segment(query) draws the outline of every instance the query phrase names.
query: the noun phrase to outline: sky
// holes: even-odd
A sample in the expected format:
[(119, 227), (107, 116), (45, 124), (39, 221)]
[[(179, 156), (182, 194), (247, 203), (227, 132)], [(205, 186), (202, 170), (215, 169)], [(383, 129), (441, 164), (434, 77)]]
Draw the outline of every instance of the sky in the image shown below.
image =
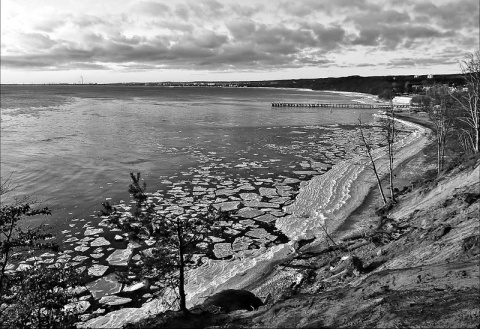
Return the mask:
[(447, 74), (460, 72), (458, 61), (479, 48), (479, 0), (190, 0), (1, 0), (1, 83), (80, 83), (83, 77), (84, 83), (262, 80), (316, 78), (358, 75), (366, 76), (422, 74)]

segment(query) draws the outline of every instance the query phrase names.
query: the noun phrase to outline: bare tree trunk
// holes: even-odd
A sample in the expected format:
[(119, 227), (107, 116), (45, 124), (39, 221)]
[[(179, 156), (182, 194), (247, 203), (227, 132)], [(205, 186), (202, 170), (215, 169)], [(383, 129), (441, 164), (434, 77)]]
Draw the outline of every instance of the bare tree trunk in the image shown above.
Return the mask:
[(446, 142), (448, 130), (447, 131), (448, 127), (445, 127), (442, 135), (441, 148), (441, 166), (442, 170), (444, 169), (445, 165), (445, 156)]
[(389, 159), (389, 182), (390, 188), (391, 200), (392, 202), (396, 202), (394, 193), (393, 174), (393, 156), (392, 152), (393, 152), (391, 143), (388, 145)]
[(469, 126), (469, 131), (466, 131), (469, 135), (473, 152), (478, 154), (480, 151), (480, 101), (480, 52), (478, 49), (476, 52), (467, 54), (466, 59), (460, 62), (460, 67), (465, 78), (466, 86), (467, 90), (457, 95), (454, 93), (451, 94), (453, 98), (457, 101), (464, 111), (466, 117), (459, 119)]
[(396, 202), (395, 198), (394, 189), (394, 185), (393, 181), (394, 177), (393, 169), (394, 153), (393, 145), (395, 140), (395, 124), (394, 109), (392, 100), (389, 101), (391, 106), (390, 110), (390, 114), (387, 118), (386, 127), (385, 126), (386, 132), (385, 130), (387, 141), (388, 146), (389, 168), (389, 181), (391, 197), (391, 202)]
[(180, 310), (186, 315), (190, 314), (186, 306), (185, 280), (185, 268), (184, 251), (183, 237), (181, 228), (181, 224), (177, 224), (177, 236), (179, 243), (179, 257), (178, 261), (179, 265), (179, 295), (180, 299), (179, 304)]
[(475, 151), (476, 153), (480, 152), (480, 126), (477, 126), (476, 130), (475, 128), (475, 142), (476, 140), (475, 144), (476, 146)]
[(439, 175), (441, 173), (442, 169), (441, 152), (441, 144), (437, 137), (437, 175)]
[(360, 134), (367, 154), (370, 160), (372, 168), (374, 172), (377, 181), (377, 185), (383, 201), (384, 205), (388, 202), (387, 201), (381, 184), (381, 180), (378, 173), (375, 163), (375, 162), (371, 154), (371, 147), (369, 143), (367, 141), (363, 132), (362, 123), (360, 117), (359, 120)]
[(443, 170), (445, 166), (445, 154), (447, 138), (448, 135), (453, 126), (453, 119), (451, 110), (451, 106), (448, 101), (450, 97), (449, 91), (447, 87), (439, 85), (435, 85), (429, 90), (427, 95), (431, 97), (432, 103), (427, 107), (427, 111), (432, 122), (435, 126), (435, 136), (437, 148), (437, 175), (439, 175)]

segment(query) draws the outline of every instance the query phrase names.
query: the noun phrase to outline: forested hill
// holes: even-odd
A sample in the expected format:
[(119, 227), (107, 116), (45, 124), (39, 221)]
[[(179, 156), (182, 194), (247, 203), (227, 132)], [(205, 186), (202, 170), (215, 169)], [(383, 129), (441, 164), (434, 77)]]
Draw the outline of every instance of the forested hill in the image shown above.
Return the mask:
[(265, 87), (288, 88), (299, 88), (317, 90), (326, 90), (367, 93), (379, 96), (385, 98), (392, 96), (392, 90), (395, 94), (412, 93), (421, 93), (425, 90), (424, 87), (436, 84), (445, 84), (451, 86), (463, 86), (465, 82), (463, 74), (449, 74), (447, 75), (431, 75), (373, 76), (365, 77), (356, 75), (345, 77), (306, 79), (273, 80), (255, 81), (203, 81), (181, 82), (156, 82), (140, 83), (136, 82), (124, 83), (116, 83), (121, 84), (145, 86), (191, 86), (224, 87)]
[(369, 77), (353, 76), (334, 78), (303, 79), (287, 80), (256, 81), (239, 83), (244, 86), (257, 87), (301, 88), (306, 88), (316, 90), (329, 90), (355, 92), (367, 93), (377, 95), (381, 95), (382, 93), (389, 92), (394, 89), (396, 93), (414, 92), (422, 90), (424, 86), (436, 84), (447, 84), (451, 86), (458, 86), (464, 84), (464, 79), (462, 74), (451, 74), (449, 75), (426, 75), (416, 76), (412, 75), (398, 76), (373, 76)]

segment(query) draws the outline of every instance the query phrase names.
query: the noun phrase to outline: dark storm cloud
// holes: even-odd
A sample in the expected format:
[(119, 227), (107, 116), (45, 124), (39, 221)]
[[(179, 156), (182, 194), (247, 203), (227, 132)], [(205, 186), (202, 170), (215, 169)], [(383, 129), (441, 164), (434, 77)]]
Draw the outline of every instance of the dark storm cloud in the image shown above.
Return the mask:
[[(215, 0), (206, 0), (204, 1), (195, 1), (189, 4), (189, 10), (193, 13), (199, 18), (216, 19), (223, 17), (226, 8), (222, 3)], [(229, 7), (227, 11), (230, 11)]]
[(106, 66), (98, 64), (90, 63), (68, 63), (68, 67), (67, 68), (72, 69), (76, 69), (95, 70), (101, 70), (108, 69)]
[(434, 65), (457, 65), (459, 60), (465, 56), (465, 52), (463, 49), (453, 46), (442, 49), (430, 56), (426, 55), (422, 55), (411, 57), (402, 56), (395, 59), (390, 60), (386, 61), (386, 65), (390, 67), (410, 67), (423, 68), (428, 67)]
[(293, 64), (293, 67), (315, 66), (319, 67), (323, 67), (334, 64), (336, 65), (334, 61), (328, 59), (322, 58), (320, 58), (302, 57), (301, 56), (297, 58), (296, 59)]
[(227, 21), (226, 25), (230, 32), (233, 37), (239, 40), (243, 40), (246, 38), (248, 38), (253, 35), (257, 28), (255, 22), (251, 20), (247, 19), (239, 19), (228, 22)]
[(251, 6), (241, 5), (235, 4), (231, 6), (231, 11), (232, 13), (242, 17), (250, 18), (251, 17), (255, 14), (261, 12), (266, 9), (264, 8), (263, 4), (258, 4)]
[(44, 21), (35, 25), (35, 29), (42, 32), (51, 32), (67, 23), (66, 22), (64, 19), (51, 19), (53, 20)]
[(387, 50), (394, 50), (400, 47), (409, 48), (409, 45), (418, 40), (425, 41), (424, 39), (433, 39), (454, 37), (456, 35), (455, 31), (448, 31), (442, 32), (426, 26), (414, 25), (406, 24), (408, 25), (398, 25), (394, 26), (380, 25), (376, 27), (364, 28), (360, 28), (359, 35), (353, 38), (352, 43), (356, 45), (373, 46), (379, 46)]
[(180, 4), (176, 6), (175, 5), (174, 14), (179, 18), (184, 20), (187, 21), (189, 20), (190, 14), (188, 7), (184, 4)]
[(479, 0), (462, 0), (460, 1), (454, 1), (444, 4), (435, 4), (435, 2), (426, 2), (414, 3), (413, 12), (422, 17), (426, 17), (437, 24), (441, 27), (446, 29), (477, 28), (478, 30), (479, 22)]
[[(258, 25), (254, 34), (248, 38), (252, 41), (252, 46), (269, 52), (273, 52), (281, 48), (285, 49), (287, 48), (292, 50), (288, 53), (295, 52), (297, 48), (302, 48), (308, 44), (308, 43), (313, 44), (313, 39), (308, 31), (302, 31), (294, 30), (283, 27), (271, 27), (261, 24), (263, 25)], [(240, 39), (241, 41), (245, 41), (245, 39)]]
[(259, 52), (251, 47), (237, 46), (227, 46), (219, 52), (207, 58), (204, 58), (200, 63), (203, 68), (213, 68), (217, 66), (222, 67), (227, 67), (231, 66), (240, 67), (245, 67), (245, 63), (255, 63), (259, 61), (267, 61), (270, 57), (264, 53)]
[[(478, 26), (478, 6), (472, 0), (461, 0), (440, 5), (433, 2), (407, 0), (400, 6), (383, 7), (372, 0), (342, 0), (332, 1), (320, 0), (286, 1), (280, 3), (273, 8), (267, 4), (229, 4), (215, 0), (161, 3), (151, 0), (145, 0), (130, 6), (131, 13), (98, 16), (77, 13), (61, 18), (47, 19), (36, 25), (39, 33), (24, 33), (18, 35), (16, 48), (8, 44), (4, 48), (11, 52), (2, 56), (2, 67), (44, 68), (75, 66), (98, 68), (110, 65), (140, 70), (158, 67), (195, 69), (220, 68), (264, 69), (334, 64), (328, 56), (346, 51), (383, 51), (386, 56), (398, 50), (408, 50), (415, 54), (451, 44), (464, 47), (466, 52), (477, 42), (470, 31)], [(55, 34), (56, 29), (71, 27), (74, 32), (70, 38), (65, 34)], [(400, 57), (398, 64), (415, 66), (419, 61)], [(440, 57), (431, 63), (450, 63), (447, 57)], [(271, 15), (269, 20), (262, 20), (263, 15)]]
[(287, 14), (289, 14), (300, 17), (305, 17), (320, 11), (330, 16), (337, 14), (337, 13), (352, 12), (358, 13), (363, 11), (372, 12), (377, 12), (381, 9), (378, 5), (367, 0), (358, 0), (354, 1), (350, 0), (313, 0), (295, 1), (288, 0), (282, 1), (279, 6), (280, 10)]
[(417, 41), (430, 42), (436, 39), (440, 39), (451, 38), (457, 36), (456, 30), (452, 29), (446, 30), (427, 22), (420, 22), (412, 18), (411, 14), (390, 9), (374, 13), (365, 12), (360, 14), (347, 16), (345, 22), (353, 23), (357, 31), (351, 38), (352, 45), (372, 46), (381, 47), (386, 50), (394, 50), (400, 47), (408, 49)]
[(448, 57), (442, 56), (437, 57), (422, 57), (408, 58), (404, 57), (392, 60), (388, 62), (388, 66), (395, 67), (420, 67), (429, 66), (437, 64), (455, 64), (457, 63), (456, 59), (449, 56)]
[[(25, 68), (35, 69), (50, 70), (79, 69), (94, 70), (98, 70), (109, 69), (105, 65), (81, 61), (77, 63), (70, 58), (63, 58), (59, 57), (45, 56), (35, 56), (25, 56), (21, 58), (8, 56), (2, 57), (2, 62), (1, 64), (11, 68), (16, 68), (20, 69)], [(76, 57), (81, 59), (82, 56), (78, 56)]]
[(32, 69), (41, 68), (43, 69), (54, 66), (54, 62), (50, 56), (46, 59), (41, 56), (37, 55), (26, 55), (24, 56), (3, 56), (1, 61), (1, 65), (6, 67), (13, 68), (34, 68)]
[(28, 48), (43, 51), (50, 49), (56, 45), (56, 41), (52, 40), (47, 34), (41, 33), (18, 33), (17, 36), (18, 40)]
[(353, 22), (357, 26), (376, 26), (385, 24), (390, 25), (409, 23), (411, 19), (409, 13), (400, 12), (396, 10), (388, 9), (381, 9), (375, 12), (366, 11), (353, 14), (349, 14), (344, 21), (347, 22)]
[(299, 52), (303, 49), (315, 47), (326, 52), (336, 48), (343, 42), (345, 35), (345, 30), (337, 26), (333, 26), (327, 27), (321, 24), (303, 24), (297, 28), (291, 28), (280, 25), (271, 26), (257, 23), (247, 20), (236, 21), (228, 25), (234, 42), (241, 42), (250, 41), (252, 46), (262, 49), (268, 52), (278, 52), (282, 54)]
[(378, 45), (380, 41), (381, 35), (381, 31), (375, 28), (366, 28), (361, 30), (360, 30), (358, 35), (357, 36), (353, 38), (352, 43), (353, 45), (374, 46)]
[(312, 28), (312, 30), (316, 36), (319, 43), (319, 48), (326, 50), (331, 50), (336, 49), (340, 45), (344, 43), (346, 33), (344, 29), (338, 26), (326, 27), (321, 24), (315, 24)]
[(228, 37), (227, 36), (222, 34), (218, 34), (212, 31), (208, 30), (206, 30), (195, 36), (190, 37), (190, 39), (191, 43), (198, 47), (203, 48), (207, 48), (212, 49), (221, 47), (224, 44), (228, 41)]

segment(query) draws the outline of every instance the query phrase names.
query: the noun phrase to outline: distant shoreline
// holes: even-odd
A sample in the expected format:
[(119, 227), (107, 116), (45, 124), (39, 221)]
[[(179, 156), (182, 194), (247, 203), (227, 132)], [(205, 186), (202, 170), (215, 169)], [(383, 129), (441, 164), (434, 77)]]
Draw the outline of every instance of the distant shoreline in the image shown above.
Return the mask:
[[(180, 81), (176, 82), (172, 81), (160, 81), (156, 82), (152, 81), (137, 82), (133, 81), (125, 82), (115, 82), (97, 83), (93, 82), (81, 84), (82, 83), (70, 83), (66, 82), (52, 83), (0, 83), (0, 86), (7, 85), (139, 85), (139, 86), (155, 84), (196, 84), (194, 83), (215, 84), (275, 84), (296, 83), (298, 84), (327, 81), (332, 82), (344, 80), (354, 80), (363, 79), (367, 80), (374, 79), (378, 80), (383, 79), (395, 79), (399, 81), (409, 80), (413, 82), (428, 79), (435, 81), (435, 79), (452, 81), (463, 78), (462, 72), (457, 73), (440, 73), (431, 75), (427, 74), (418, 75), (414, 74), (400, 75), (389, 75), (361, 76), (357, 75), (351, 76), (327, 77), (319, 78), (302, 78), (280, 79), (258, 80), (210, 80), (188, 81)], [(211, 86), (215, 88), (219, 86)]]

